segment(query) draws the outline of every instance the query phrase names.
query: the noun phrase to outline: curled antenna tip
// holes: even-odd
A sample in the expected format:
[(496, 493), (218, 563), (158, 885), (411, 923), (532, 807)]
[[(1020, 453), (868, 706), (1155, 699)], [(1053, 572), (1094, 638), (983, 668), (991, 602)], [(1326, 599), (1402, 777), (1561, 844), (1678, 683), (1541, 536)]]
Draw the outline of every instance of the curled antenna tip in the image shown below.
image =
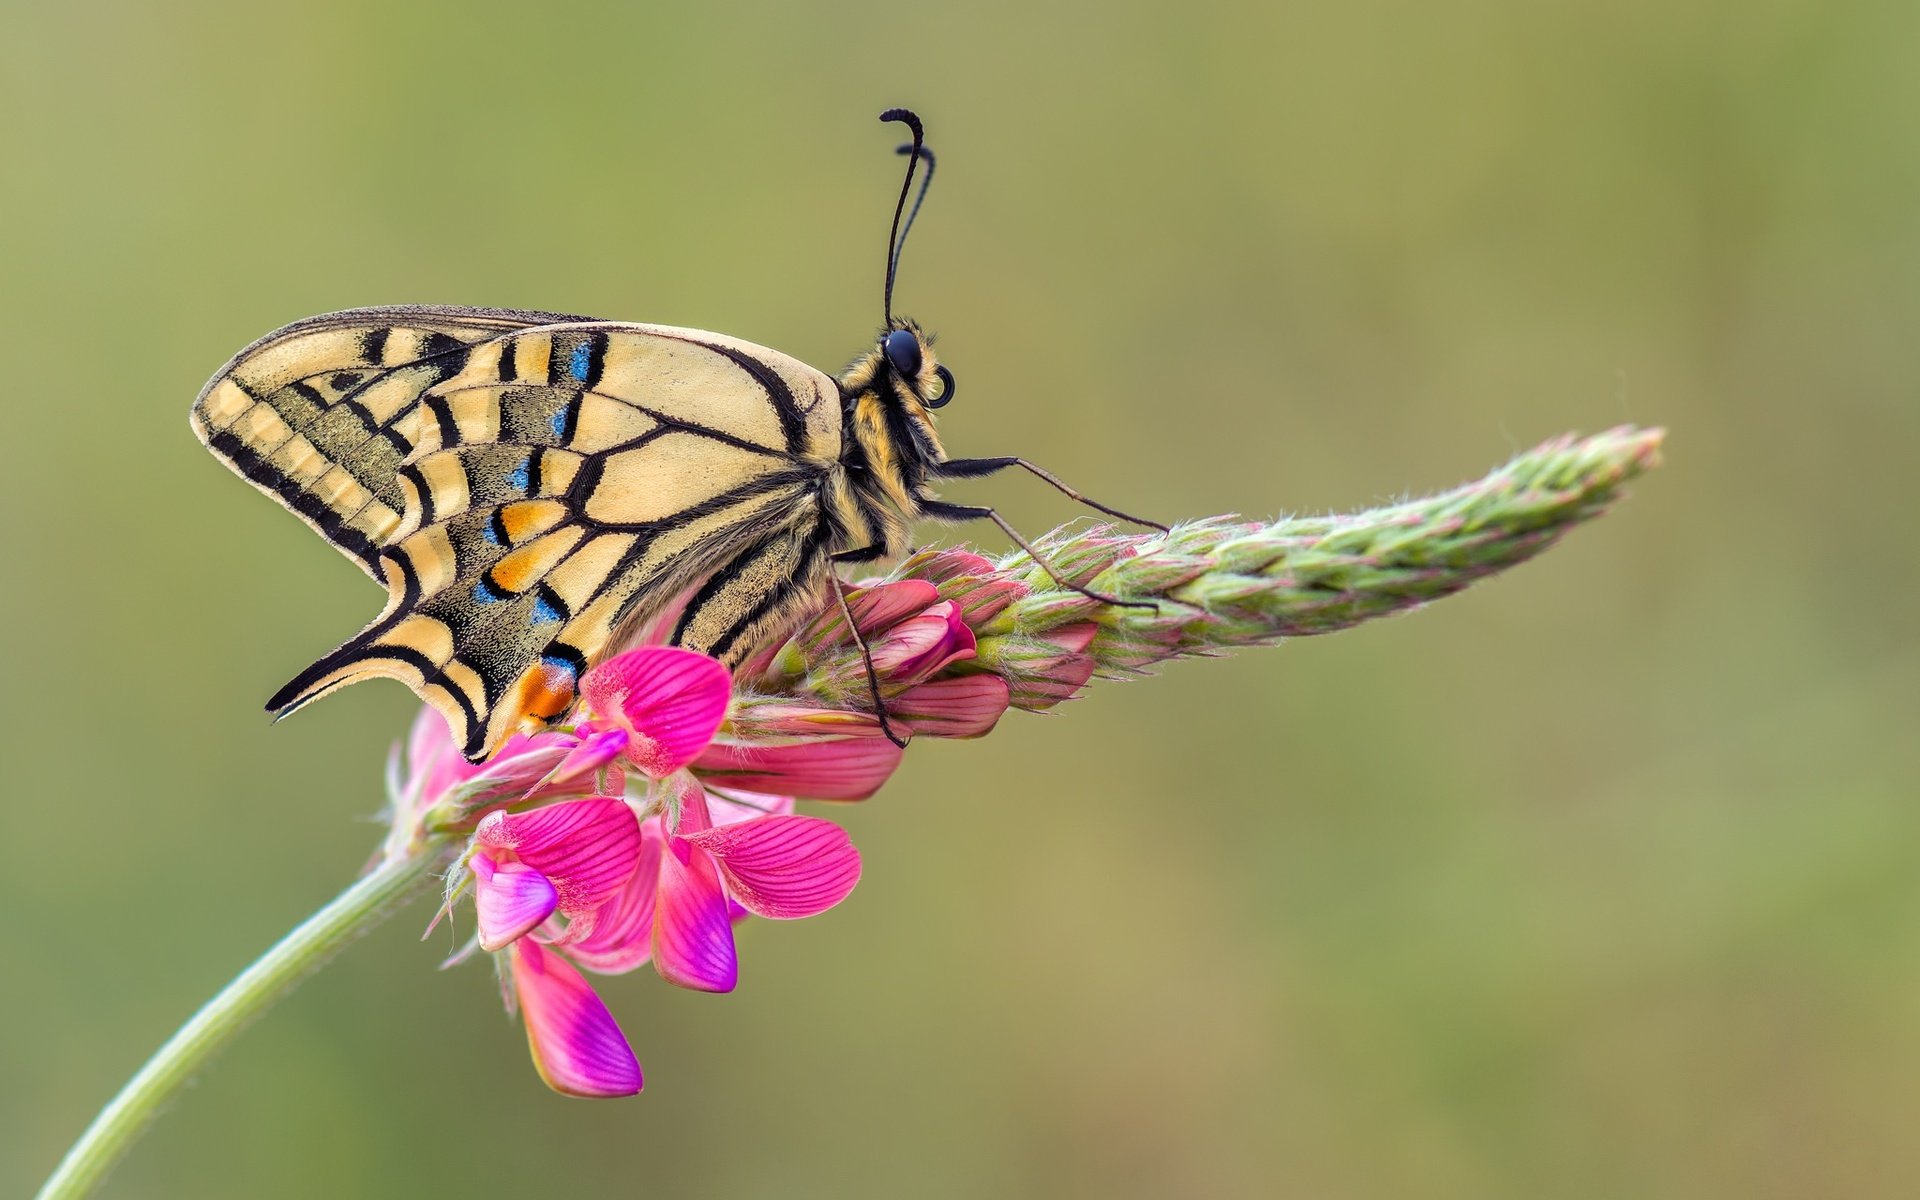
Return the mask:
[(879, 119), (884, 122), (899, 122), (907, 124), (917, 137), (924, 137), (924, 129), (919, 117), (911, 110), (903, 108), (891, 108), (881, 113)]

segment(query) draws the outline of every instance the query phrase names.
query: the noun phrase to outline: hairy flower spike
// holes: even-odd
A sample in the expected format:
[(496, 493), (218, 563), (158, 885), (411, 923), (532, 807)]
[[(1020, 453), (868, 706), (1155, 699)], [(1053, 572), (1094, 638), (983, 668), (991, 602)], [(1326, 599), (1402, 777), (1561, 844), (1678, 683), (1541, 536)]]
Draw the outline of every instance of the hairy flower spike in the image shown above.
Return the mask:
[[(1091, 678), (1136, 676), (1167, 660), (1331, 632), (1420, 606), (1531, 558), (1618, 499), (1626, 482), (1657, 465), (1663, 431), (1622, 427), (1589, 437), (1564, 436), (1538, 446), (1477, 482), (1434, 496), (1350, 515), (1284, 518), (1267, 525), (1224, 516), (1183, 524), (1166, 533), (1125, 534), (1107, 525), (1062, 527), (1033, 541), (1047, 568), (1022, 551), (992, 561), (967, 551), (940, 550), (917, 553), (866, 590), (887, 590), (915, 580), (935, 588), (928, 605), (948, 603), (974, 634), (974, 654), (944, 665), (933, 682), (991, 674), (1006, 683), (1010, 705), (1038, 712), (1076, 694)], [(802, 737), (854, 729), (867, 698), (847, 682), (861, 666), (850, 642), (816, 632), (781, 647), (736, 706), (733, 729)], [(1123, 599), (1154, 601), (1154, 608), (1109, 605), (1061, 586), (1055, 577)], [(903, 683), (881, 670), (881, 687), (891, 706)], [(803, 715), (809, 707), (837, 715), (810, 728)]]

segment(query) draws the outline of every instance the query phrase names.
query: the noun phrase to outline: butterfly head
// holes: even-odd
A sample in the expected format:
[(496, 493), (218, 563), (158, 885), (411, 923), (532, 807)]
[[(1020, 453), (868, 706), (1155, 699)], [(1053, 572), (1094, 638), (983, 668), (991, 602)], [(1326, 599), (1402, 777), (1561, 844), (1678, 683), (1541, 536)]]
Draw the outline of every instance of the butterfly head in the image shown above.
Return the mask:
[(909, 320), (896, 320), (880, 342), (877, 364), (876, 383), (883, 377), (892, 393), (891, 399), (916, 417), (925, 417), (925, 410), (942, 408), (951, 400), (955, 387), (953, 374), (935, 359), (931, 339)]
[(932, 410), (944, 407), (952, 398), (955, 386), (953, 374), (936, 359), (931, 337), (910, 320), (895, 317), (870, 349), (853, 362), (839, 380), (849, 418), (861, 433), (856, 435), (863, 443), (884, 436), (894, 445), (888, 457), (902, 456), (913, 460), (939, 462), (946, 457), (936, 432)]

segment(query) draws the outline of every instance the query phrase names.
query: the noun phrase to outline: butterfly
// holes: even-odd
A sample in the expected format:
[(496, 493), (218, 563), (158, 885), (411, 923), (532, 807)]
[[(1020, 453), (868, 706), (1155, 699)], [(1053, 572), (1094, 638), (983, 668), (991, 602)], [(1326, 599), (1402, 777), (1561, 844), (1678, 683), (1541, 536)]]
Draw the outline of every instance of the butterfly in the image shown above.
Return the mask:
[[(399, 679), (444, 716), (468, 759), (480, 762), (511, 735), (560, 721), (575, 705), (581, 676), (641, 625), (682, 601), (667, 640), (735, 665), (833, 596), (847, 609), (835, 566), (901, 555), (917, 521), (993, 520), (1022, 548), (1027, 544), (993, 509), (939, 501), (932, 484), (1018, 467), (1110, 516), (1138, 520), (1093, 502), (1020, 457), (949, 459), (931, 415), (954, 398), (955, 382), (918, 325), (891, 312), (899, 256), (936, 165), (916, 114), (896, 108), (881, 115), (910, 129), (907, 166), (888, 239), (883, 331), (838, 379), (782, 353), (720, 333), (541, 312), (432, 306), (362, 308), (316, 316), (274, 331), (239, 352), (205, 386), (191, 410), (194, 432), (230, 468), (301, 518), (387, 590), (387, 606), (365, 629), (294, 677), (266, 705), (282, 716), (336, 689), (375, 676)], [(884, 733), (904, 745), (888, 723), (869, 659), (868, 681)], [(927, 172), (902, 225), (917, 166)]]

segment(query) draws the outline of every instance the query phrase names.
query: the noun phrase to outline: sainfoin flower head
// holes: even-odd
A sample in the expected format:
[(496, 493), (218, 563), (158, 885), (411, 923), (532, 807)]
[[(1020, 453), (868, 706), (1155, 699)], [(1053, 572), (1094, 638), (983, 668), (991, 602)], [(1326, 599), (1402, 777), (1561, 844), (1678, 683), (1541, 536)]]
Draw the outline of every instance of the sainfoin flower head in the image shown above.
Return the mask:
[[(580, 1096), (630, 1095), (642, 1086), (640, 1066), (607, 1008), (579, 971), (618, 974), (650, 961), (670, 982), (705, 991), (731, 991), (739, 976), (732, 924), (745, 913), (785, 919), (821, 913), (846, 897), (860, 877), (860, 855), (833, 822), (792, 813), (792, 796), (736, 791), (712, 797), (690, 767), (709, 748), (728, 710), (733, 684), (721, 663), (694, 652), (655, 646), (619, 654), (586, 675), (584, 719), (571, 731), (511, 743), (480, 769), (451, 766), (431, 734), (417, 728), (413, 747), (420, 792), (436, 786), (458, 801), (436, 811), (473, 814), (475, 802), (496, 802), (477, 814), (469, 846), (448, 893), (473, 892), (477, 949), (493, 953), (524, 1020), (537, 1069), (554, 1090)], [(898, 761), (897, 749), (887, 756), (819, 741), (803, 753), (781, 756), (760, 775), (827, 796), (869, 795)], [(518, 796), (473, 784), (477, 777), (524, 785)], [(588, 779), (607, 791), (572, 798)]]
[[(835, 602), (734, 672), (691, 652), (651, 645), (597, 665), (583, 681), (584, 708), (572, 728), (513, 739), (480, 768), (460, 762), (436, 716), (424, 714), (409, 752), (416, 769), (395, 807), (415, 829), (468, 828), (472, 841), (457, 883), (475, 894), (479, 948), (495, 953), (517, 999), (542, 1076), (560, 1092), (620, 1096), (640, 1089), (640, 1069), (616, 1024), (581, 972), (616, 975), (646, 964), (680, 987), (724, 993), (739, 982), (734, 924), (749, 914), (787, 919), (823, 912), (847, 896), (859, 878), (860, 856), (836, 824), (794, 813), (794, 797), (851, 801), (872, 795), (898, 765), (901, 752), (884, 733), (964, 738), (985, 735), (1010, 707), (1042, 712), (1078, 694), (1093, 678), (1139, 675), (1168, 660), (1331, 631), (1415, 607), (1528, 558), (1617, 497), (1619, 484), (1653, 463), (1659, 435), (1626, 430), (1584, 441), (1552, 442), (1484, 480), (1440, 496), (1345, 518), (1289, 519), (1269, 525), (1219, 518), (1133, 536), (1102, 526), (1061, 530), (1036, 540), (1039, 561), (1023, 552), (992, 559), (963, 550), (922, 551)], [(1077, 587), (1150, 604), (1122, 608)]]

